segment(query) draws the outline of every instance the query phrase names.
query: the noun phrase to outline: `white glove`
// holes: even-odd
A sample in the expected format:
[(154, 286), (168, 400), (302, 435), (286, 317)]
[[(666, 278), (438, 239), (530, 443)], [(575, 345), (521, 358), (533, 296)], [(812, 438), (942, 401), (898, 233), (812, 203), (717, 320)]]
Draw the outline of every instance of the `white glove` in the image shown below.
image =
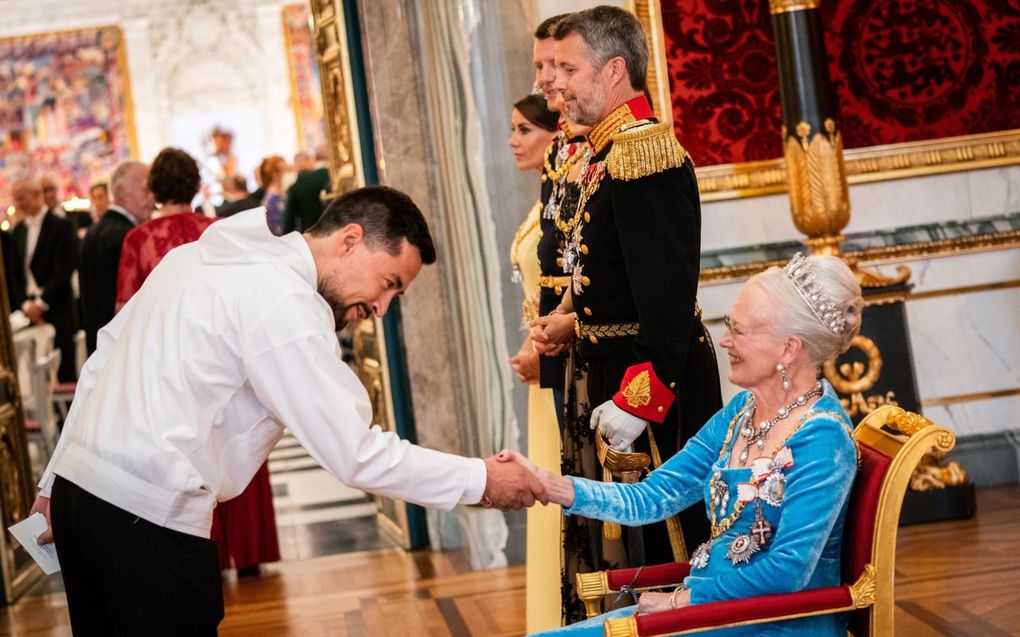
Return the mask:
[(591, 416), (590, 425), (591, 429), (597, 429), (606, 439), (612, 448), (618, 451), (625, 452), (630, 451), (632, 443), (644, 430), (648, 422), (619, 408), (613, 401), (609, 400), (594, 409)]

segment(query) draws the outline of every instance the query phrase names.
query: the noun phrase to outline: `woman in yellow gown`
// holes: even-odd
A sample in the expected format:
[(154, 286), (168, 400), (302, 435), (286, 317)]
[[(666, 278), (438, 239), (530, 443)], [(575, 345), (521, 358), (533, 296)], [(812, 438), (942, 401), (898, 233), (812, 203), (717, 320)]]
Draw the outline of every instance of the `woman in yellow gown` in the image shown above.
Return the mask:
[[(551, 388), (545, 390), (538, 385), (538, 355), (526, 330), (529, 323), (537, 317), (540, 270), (537, 248), (540, 237), (541, 202), (536, 202), (517, 231), (511, 250), (514, 280), (521, 283), (524, 293), (522, 325), (522, 344), (518, 353), (509, 360), (519, 381), (529, 385), (528, 415), (528, 455), (537, 464), (555, 473), (560, 469), (560, 438)], [(527, 628), (528, 633), (560, 626), (560, 506), (534, 506), (527, 512), (526, 595)], [(530, 95), (516, 102), (510, 119), (512, 132), (508, 142), (520, 171), (541, 171), (547, 150), (557, 132), (558, 113), (548, 110), (544, 97)]]

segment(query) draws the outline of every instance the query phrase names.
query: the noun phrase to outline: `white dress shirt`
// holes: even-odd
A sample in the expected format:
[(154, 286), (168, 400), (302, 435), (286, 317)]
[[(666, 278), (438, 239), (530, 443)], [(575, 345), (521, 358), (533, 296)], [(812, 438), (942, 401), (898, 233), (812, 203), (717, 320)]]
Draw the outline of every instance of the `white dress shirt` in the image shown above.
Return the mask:
[(476, 504), (483, 494), (487, 476), (483, 461), (423, 449), (371, 425), (373, 415), (366, 390), (341, 357), (332, 310), (318, 293), (316, 268), (309, 246), (298, 232), (275, 238), (269, 230), (261, 207), (213, 224), (198, 241), (170, 251), (124, 308), (98, 333), (98, 348), (85, 365), (58, 447), (39, 485), (43, 495), (49, 495), (54, 472), (100, 498), (156, 524), (208, 538), (215, 503), (240, 494), (288, 427), (319, 464), (349, 486), (446, 510), (459, 503)]
[(26, 278), (26, 294), (32, 298), (37, 298), (41, 296), (43, 291), (38, 285), (35, 279), (30, 266), (37, 246), (42, 224), (47, 213), (46, 209), (42, 208), (38, 213), (33, 216), (26, 216), (21, 222), (25, 224), (26, 230), (26, 236), (25, 259), (23, 265)]

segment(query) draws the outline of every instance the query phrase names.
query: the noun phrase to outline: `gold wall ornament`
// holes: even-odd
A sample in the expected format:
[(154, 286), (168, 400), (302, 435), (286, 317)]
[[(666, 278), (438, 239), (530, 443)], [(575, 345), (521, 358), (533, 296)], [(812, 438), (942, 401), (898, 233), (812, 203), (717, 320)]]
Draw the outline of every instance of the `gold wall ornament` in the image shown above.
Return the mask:
[(944, 454), (940, 450), (924, 456), (912, 476), (910, 482), (910, 488), (915, 491), (925, 491), (936, 490), (965, 485), (968, 481), (967, 473), (957, 461), (951, 461), (943, 465), (939, 464), (944, 460)]
[(882, 356), (876, 344), (870, 339), (862, 335), (857, 335), (852, 339), (849, 349), (857, 349), (863, 352), (867, 360), (867, 364), (859, 362), (851, 362), (842, 363), (837, 370), (834, 360), (824, 363), (823, 372), (826, 378), (839, 393), (847, 394), (862, 393), (872, 388), (880, 377), (883, 364)]
[(819, 0), (769, 0), (769, 8), (771, 14), (775, 14), (814, 9), (818, 8)]
[(794, 223), (799, 230), (808, 236), (807, 243), (815, 253), (839, 254), (840, 233), (849, 221), (849, 196), (845, 170), (842, 160), (843, 149), (841, 135), (833, 120), (827, 119), (824, 123), (825, 130), (812, 134), (812, 126), (807, 122), (798, 122), (793, 136), (783, 127), (783, 134), (786, 139), (785, 154), (791, 206)]
[(883, 361), (879, 348), (872, 340), (862, 335), (857, 335), (852, 340), (848, 350), (857, 349), (864, 353), (867, 362), (855, 361), (842, 363), (837, 367), (835, 361), (827, 361), (823, 366), (823, 374), (837, 392), (845, 396), (840, 398), (841, 403), (851, 417), (869, 414), (884, 405), (897, 405), (895, 392), (891, 390), (885, 393), (867, 396), (864, 394), (875, 385), (881, 376)]

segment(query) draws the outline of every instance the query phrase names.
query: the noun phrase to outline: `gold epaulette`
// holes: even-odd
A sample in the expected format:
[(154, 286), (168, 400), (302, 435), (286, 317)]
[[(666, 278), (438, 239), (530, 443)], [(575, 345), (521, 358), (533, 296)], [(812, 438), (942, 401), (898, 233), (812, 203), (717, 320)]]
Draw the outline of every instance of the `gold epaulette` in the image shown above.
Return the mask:
[(612, 146), (607, 156), (606, 165), (609, 174), (615, 179), (626, 181), (637, 179), (673, 168), (681, 167), (689, 155), (676, 138), (671, 124), (666, 122), (647, 125), (617, 133), (612, 136)]

